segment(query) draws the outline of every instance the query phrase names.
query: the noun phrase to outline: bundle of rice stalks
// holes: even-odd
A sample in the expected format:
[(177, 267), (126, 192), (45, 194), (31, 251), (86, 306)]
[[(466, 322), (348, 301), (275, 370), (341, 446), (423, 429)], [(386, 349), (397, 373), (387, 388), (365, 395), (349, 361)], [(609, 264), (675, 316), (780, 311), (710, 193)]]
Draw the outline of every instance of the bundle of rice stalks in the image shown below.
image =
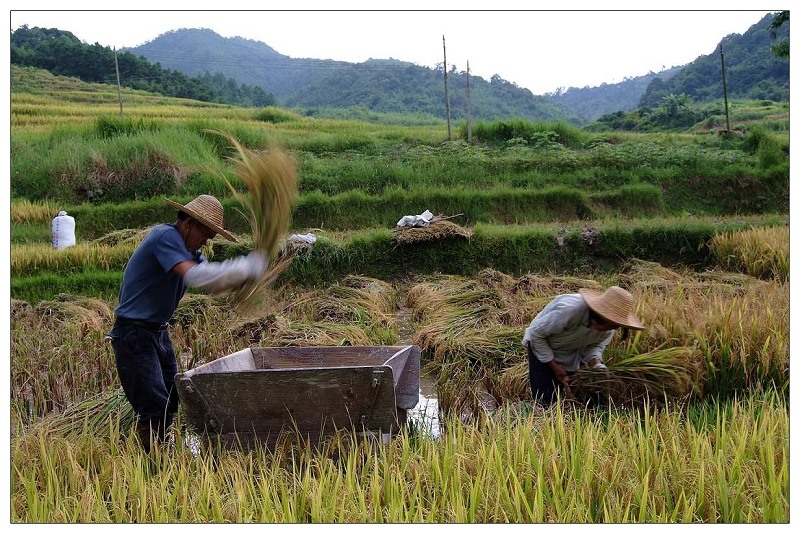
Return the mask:
[(91, 244), (101, 246), (115, 246), (123, 244), (138, 245), (150, 231), (153, 227), (149, 227), (144, 229), (122, 229), (111, 232), (89, 242)]
[(52, 300), (39, 302), (33, 309), (33, 314), (42, 320), (44, 324), (54, 328), (69, 326), (75, 327), (84, 334), (91, 330), (101, 330), (111, 325), (113, 313), (110, 306), (100, 299), (63, 294), (59, 294)]
[(366, 332), (358, 326), (352, 325), (344, 325), (332, 323), (290, 323), (288, 324), (276, 324), (274, 329), (269, 332), (269, 340), (262, 340), (269, 342), (271, 346), (368, 346), (373, 344)]
[(136, 419), (136, 415), (132, 407), (125, 397), (123, 390), (119, 389), (104, 392), (70, 406), (62, 412), (48, 416), (38, 423), (37, 427), (44, 426), (48, 431), (61, 436), (84, 434), (99, 435), (108, 432), (109, 425), (113, 422), (123, 433), (130, 429)]
[(399, 298), (395, 289), (387, 282), (377, 279), (369, 277), (354, 275), (347, 275), (341, 280), (340, 285), (346, 287), (357, 288), (367, 293), (381, 297), (381, 301), (385, 303), (384, 311), (388, 312), (395, 310), (399, 303)]
[(685, 278), (680, 274), (663, 266), (657, 262), (653, 262), (632, 258), (627, 261), (623, 264), (619, 278), (620, 283), (627, 287), (632, 287), (638, 284), (674, 284), (681, 281)]
[(451, 362), (459, 362), (463, 365), (471, 367), (477, 370), (481, 369), (495, 371), (499, 371), (506, 367), (518, 362), (521, 355), (521, 333), (519, 329), (499, 326), (491, 329), (479, 328), (459, 331), (456, 333), (444, 331), (437, 335), (433, 334), (426, 342), (426, 350), (431, 352), (431, 359), (426, 365), (427, 371), (440, 375), (442, 367)]
[(460, 226), (448, 220), (437, 220), (435, 217), (427, 227), (395, 227), (393, 230), (393, 242), (399, 245), (405, 245), (451, 238), (464, 238), (469, 239), (472, 234), (472, 230)]
[(199, 322), (198, 319), (203, 318), (207, 321), (227, 320), (227, 315), (223, 299), (216, 296), (199, 293), (192, 293), (186, 295), (180, 302), (173, 315), (171, 322), (176, 326), (186, 328), (194, 324)]
[(231, 158), (236, 168), (236, 175), (246, 186), (248, 195), (241, 194), (226, 178), (225, 180), (234, 197), (242, 203), (248, 213), (243, 214), (250, 224), (253, 240), (253, 250), (263, 253), (268, 259), (270, 267), (260, 279), (249, 282), (232, 295), (232, 303), (243, 310), (252, 309), (264, 289), (270, 286), (289, 265), (294, 257), (288, 248), (281, 248), (280, 244), (281, 236), (287, 232), (289, 228), (292, 206), (297, 196), (297, 170), (295, 161), (282, 148), (275, 146), (262, 154), (246, 149), (231, 135), (220, 132), (214, 132), (226, 138), (237, 151), (239, 158)]
[(289, 329), (289, 323), (284, 317), (280, 317), (275, 314), (268, 314), (266, 315), (248, 318), (231, 326), (230, 329), (232, 336), (238, 340), (241, 340), (251, 345), (257, 345), (261, 343), (263, 339), (269, 337), (270, 333)]
[(579, 402), (602, 399), (610, 404), (620, 406), (638, 406), (671, 402), (685, 402), (691, 398), (701, 396), (705, 369), (704, 359), (700, 351), (693, 347), (672, 347), (639, 354), (608, 364), (608, 372), (582, 367), (573, 377), (572, 392)]
[(487, 268), (480, 271), (476, 276), (477, 281), (490, 288), (501, 288), (507, 290), (511, 290), (514, 286), (516, 282), (514, 278), (511, 276), (491, 268)]
[(590, 288), (603, 289), (603, 287), (598, 281), (569, 276), (541, 276), (533, 274), (529, 274), (523, 276), (518, 279), (515, 286), (515, 290), (531, 296), (548, 297), (552, 298), (556, 295), (564, 293), (576, 293), (579, 288)]
[(765, 284), (762, 279), (747, 274), (717, 270), (707, 271), (695, 274), (696, 278), (700, 281), (714, 284), (715, 288), (720, 285), (731, 286), (735, 288), (747, 288), (751, 286)]
[(11, 309), (10, 314), (12, 322), (19, 318), (21, 319), (23, 317), (33, 308), (27, 301), (15, 299), (11, 298)]
[(495, 394), (503, 403), (507, 400), (512, 400), (528, 398), (530, 392), (529, 369), (527, 360), (523, 360), (507, 367), (501, 371), (498, 375), (495, 386)]
[(327, 290), (325, 295), (314, 299), (316, 312), (315, 320), (339, 323), (351, 323), (376, 324), (384, 326), (389, 325), (389, 318), (385, 310), (387, 305), (381, 295), (367, 292), (360, 289), (338, 285), (333, 285)]

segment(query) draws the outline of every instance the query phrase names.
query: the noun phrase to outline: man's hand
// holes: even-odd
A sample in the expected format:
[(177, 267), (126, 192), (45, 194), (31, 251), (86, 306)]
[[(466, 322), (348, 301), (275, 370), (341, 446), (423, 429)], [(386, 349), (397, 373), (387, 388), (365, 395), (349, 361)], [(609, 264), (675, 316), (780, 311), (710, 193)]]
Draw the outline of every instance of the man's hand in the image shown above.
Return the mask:
[(556, 380), (560, 383), (567, 388), (569, 387), (568, 376), (564, 368), (554, 360), (551, 360), (548, 365), (549, 365), (551, 369)]

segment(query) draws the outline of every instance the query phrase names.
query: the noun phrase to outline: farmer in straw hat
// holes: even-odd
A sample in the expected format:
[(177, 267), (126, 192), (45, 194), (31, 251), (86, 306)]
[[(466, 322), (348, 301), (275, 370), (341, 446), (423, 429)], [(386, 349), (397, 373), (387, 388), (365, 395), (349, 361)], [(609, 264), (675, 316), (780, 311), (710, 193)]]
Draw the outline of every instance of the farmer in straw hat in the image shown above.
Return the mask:
[(136, 249), (125, 267), (113, 329), (108, 334), (115, 354), (117, 370), (127, 399), (138, 416), (138, 435), (145, 450), (149, 451), (153, 440), (164, 441), (179, 402), (173, 379), (178, 371), (176, 358), (168, 331), (169, 322), (188, 286), (199, 288), (208, 293), (221, 293), (238, 288), (247, 281), (261, 276), (267, 265), (265, 257), (257, 252), (220, 262), (208, 262), (199, 250), (208, 240), (219, 234), (231, 241), (238, 241), (223, 225), (223, 206), (214, 196), (200, 195), (185, 206), (167, 199), (168, 204), (178, 210), (176, 223), (156, 225)]
[(530, 384), (534, 400), (545, 406), (552, 404), (556, 399), (556, 392), (560, 387), (569, 396), (569, 376), (583, 364), (596, 369), (606, 370), (606, 366), (602, 362), (602, 354), (618, 328), (642, 330), (644, 326), (634, 314), (634, 304), (632, 294), (618, 286), (612, 286), (604, 291), (593, 289), (579, 289), (577, 294), (566, 294), (557, 296), (538, 313), (526, 330), (522, 342), (528, 356)]

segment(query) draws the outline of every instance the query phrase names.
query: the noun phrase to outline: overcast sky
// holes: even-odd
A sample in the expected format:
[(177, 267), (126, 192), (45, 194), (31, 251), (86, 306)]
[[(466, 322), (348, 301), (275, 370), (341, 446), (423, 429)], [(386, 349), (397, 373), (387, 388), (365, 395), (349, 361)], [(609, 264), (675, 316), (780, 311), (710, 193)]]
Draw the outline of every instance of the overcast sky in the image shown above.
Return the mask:
[[(242, 37), (263, 42), (282, 54), (295, 58), (313, 58), (360, 62), (373, 58), (393, 58), (433, 68), (443, 60), (442, 36), (446, 37), (447, 65), (465, 71), (469, 61), (470, 73), (488, 80), (494, 73), (539, 95), (568, 87), (598, 86), (688, 63), (700, 56), (713, 53), (720, 40), (730, 33), (743, 33), (771, 10), (758, 8), (758, 2), (730, 0), (724, 4), (729, 11), (709, 11), (715, 2), (672, 0), (668, 11), (633, 11), (620, 8), (638, 5), (642, 2), (603, 1), (604, 8), (617, 10), (589, 11), (579, 9), (597, 2), (562, 2), (557, 5), (570, 11), (513, 11), (516, 6), (549, 5), (529, 2), (485, 1), (440, 2), (405, 0), (402, 9), (427, 9), (412, 11), (320, 11), (325, 2), (305, 2), (298, 0), (291, 4), (296, 11), (243, 11), (248, 2), (229, 3), (236, 11), (201, 11), (203, 3), (195, 3), (197, 11), (107, 11), (91, 10), (112, 5), (106, 2), (73, 1), (65, 5), (82, 10), (58, 11), (66, 3), (34, 1), (21, 3), (13, 0), (10, 15), (12, 31), (24, 24), (69, 31), (84, 42), (119, 48), (139, 46), (168, 31), (184, 28), (209, 28), (224, 37)], [(500, 11), (430, 11), (440, 5), (504, 9)], [(337, 8), (384, 5), (390, 10), (393, 3), (335, 1)], [(169, 8), (175, 3), (144, 0), (134, 4), (143, 9)], [(282, 6), (273, 2), (262, 2), (255, 5)]]

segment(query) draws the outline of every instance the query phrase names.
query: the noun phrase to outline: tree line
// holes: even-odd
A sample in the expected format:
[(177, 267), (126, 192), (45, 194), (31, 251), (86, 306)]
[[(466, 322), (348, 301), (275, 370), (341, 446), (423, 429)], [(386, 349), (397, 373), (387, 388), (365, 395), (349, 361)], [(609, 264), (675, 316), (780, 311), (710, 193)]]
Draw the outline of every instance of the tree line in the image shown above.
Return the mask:
[(120, 84), (124, 87), (156, 93), (166, 96), (251, 107), (262, 107), (275, 104), (276, 98), (261, 87), (241, 84), (219, 73), (206, 73), (193, 77), (176, 70), (164, 69), (157, 63), (153, 64), (143, 57), (138, 57), (128, 52), (117, 53), (110, 48), (97, 43), (90, 45), (82, 42), (70, 32), (56, 29), (32, 28), (24, 25), (11, 33), (11, 64), (45, 69), (56, 75), (75, 77), (85, 82), (117, 84), (116, 70), (118, 65)]

